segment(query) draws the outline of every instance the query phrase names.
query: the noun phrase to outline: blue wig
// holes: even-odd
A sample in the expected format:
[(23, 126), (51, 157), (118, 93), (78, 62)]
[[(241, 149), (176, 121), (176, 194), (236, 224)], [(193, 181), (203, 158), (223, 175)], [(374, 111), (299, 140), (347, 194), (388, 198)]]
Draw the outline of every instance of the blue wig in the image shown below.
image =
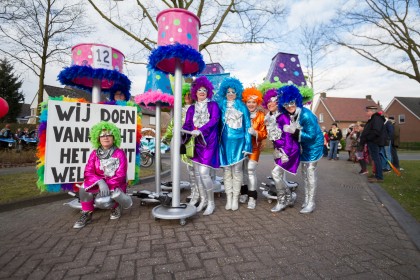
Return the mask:
[(283, 106), (283, 105), (292, 101), (296, 102), (296, 107), (298, 107), (302, 108), (303, 106), (302, 100), (302, 96), (299, 90), (296, 86), (292, 85), (287, 85), (282, 87), (281, 87), (277, 90), (278, 96), (278, 105), (279, 109), (283, 112), (287, 112)]
[(243, 85), (242, 84), (238, 79), (232, 77), (228, 77), (223, 80), (219, 88), (218, 94), (221, 98), (225, 99), (228, 88), (231, 88), (235, 90), (236, 94), (236, 100), (242, 100)]

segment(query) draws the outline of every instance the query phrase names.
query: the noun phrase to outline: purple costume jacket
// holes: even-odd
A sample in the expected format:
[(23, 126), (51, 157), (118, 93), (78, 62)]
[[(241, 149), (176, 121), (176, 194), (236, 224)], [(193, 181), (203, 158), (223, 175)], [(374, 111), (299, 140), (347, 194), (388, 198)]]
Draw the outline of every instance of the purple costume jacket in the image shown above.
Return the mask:
[(125, 154), (122, 149), (117, 148), (114, 152), (111, 157), (112, 158), (118, 159), (119, 165), (110, 169), (114, 169), (116, 168), (114, 176), (107, 176), (101, 168), (101, 163), (99, 158), (97, 157), (96, 150), (92, 151), (87, 162), (84, 173), (84, 186), (87, 191), (93, 192), (97, 192), (99, 188), (96, 184), (99, 180), (103, 179), (107, 184), (110, 191), (118, 187), (124, 192), (126, 192), (127, 184), (127, 159)]
[[(183, 126), (183, 130), (192, 131), (196, 129), (201, 130), (202, 135), (195, 138), (194, 157), (190, 159), (194, 162), (213, 168), (219, 168), (220, 164), (218, 146), (218, 127), (220, 116), (220, 110), (216, 102), (210, 100), (207, 104), (207, 108), (209, 115), (209, 121), (200, 127), (195, 127), (194, 122), (195, 104), (191, 105), (188, 110), (186, 116), (185, 122)], [(187, 142), (190, 136), (191, 135), (185, 135), (183, 138), (183, 143)], [(207, 147), (202, 140), (202, 136), (203, 136), (207, 144)]]
[[(298, 141), (292, 137), (292, 134), (283, 131), (280, 139), (273, 141), (274, 148), (278, 149), (282, 148), (286, 155), (288, 156), (289, 160), (288, 162), (284, 163), (281, 162), (281, 158), (275, 159), (276, 164), (282, 168), (286, 171), (291, 173), (295, 175), (299, 166), (300, 162), (300, 147)], [(290, 125), (290, 118), (285, 114), (280, 114), (277, 118), (277, 122), (279, 129), (283, 130), (284, 125)]]

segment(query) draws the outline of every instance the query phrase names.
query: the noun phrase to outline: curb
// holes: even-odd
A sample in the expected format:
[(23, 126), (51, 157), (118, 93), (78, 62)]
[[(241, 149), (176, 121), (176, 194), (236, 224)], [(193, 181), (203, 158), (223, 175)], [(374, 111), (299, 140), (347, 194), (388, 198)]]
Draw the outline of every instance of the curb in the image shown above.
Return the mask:
[(388, 211), (401, 227), (407, 234), (412, 242), (414, 243), (416, 247), (420, 250), (420, 224), (394, 199), (378, 184), (369, 184), (370, 189), (371, 189), (377, 198)]
[[(48, 196), (39, 197), (26, 199), (24, 200), (2, 204), (0, 204), (0, 213), (14, 210), (24, 208), (35, 206), (48, 203), (54, 202), (72, 198), (66, 193), (58, 193), (56, 194), (52, 194)], [(137, 184), (130, 187), (139, 186), (146, 183), (153, 182), (156, 176), (149, 176), (139, 180), (141, 181)], [(172, 173), (170, 169), (161, 172), (161, 177), (165, 177)]]

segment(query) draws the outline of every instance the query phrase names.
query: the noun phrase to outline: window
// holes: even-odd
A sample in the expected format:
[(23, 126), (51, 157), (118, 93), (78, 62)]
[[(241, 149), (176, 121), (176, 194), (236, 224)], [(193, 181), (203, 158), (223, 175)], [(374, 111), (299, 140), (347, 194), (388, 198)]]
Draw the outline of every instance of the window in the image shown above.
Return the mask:
[(149, 120), (150, 123), (148, 124), (152, 125), (156, 125), (156, 117), (150, 117), (150, 122)]
[(399, 117), (399, 124), (405, 123), (405, 115), (404, 114), (400, 114)]
[(319, 118), (319, 123), (323, 123), (324, 122), (323, 113), (320, 113), (319, 116), (318, 120)]

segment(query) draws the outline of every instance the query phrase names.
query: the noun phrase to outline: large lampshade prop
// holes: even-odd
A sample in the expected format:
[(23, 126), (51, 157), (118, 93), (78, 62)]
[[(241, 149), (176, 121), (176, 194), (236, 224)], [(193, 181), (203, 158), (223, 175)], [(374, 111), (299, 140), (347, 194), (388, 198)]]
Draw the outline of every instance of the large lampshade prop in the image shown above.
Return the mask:
[(152, 51), (149, 57), (149, 63), (148, 68), (162, 71), (166, 73), (174, 74), (175, 78), (174, 89), (174, 100), (173, 115), (174, 121), (172, 147), (172, 156), (173, 164), (171, 165), (172, 187), (172, 200), (171, 207), (167, 207), (160, 205), (153, 208), (152, 213), (155, 218), (166, 219), (180, 219), (181, 225), (185, 225), (185, 219), (195, 214), (196, 210), (195, 206), (187, 205), (180, 205), (180, 167), (181, 157), (178, 149), (181, 144), (181, 123), (182, 101), (182, 75), (197, 75), (206, 67), (201, 54), (197, 51), (198, 47), (198, 33), (200, 26), (200, 22), (197, 16), (187, 10), (175, 8), (165, 10), (159, 13), (157, 17), (158, 27), (158, 48)]
[(131, 81), (122, 72), (123, 70), (124, 56), (119, 50), (105, 45), (99, 44), (85, 43), (76, 45), (72, 49), (72, 65), (63, 69), (58, 75), (58, 79), (62, 84), (92, 92), (92, 103), (100, 103), (100, 93), (110, 93), (119, 90), (126, 96), (127, 101), (130, 96)]

